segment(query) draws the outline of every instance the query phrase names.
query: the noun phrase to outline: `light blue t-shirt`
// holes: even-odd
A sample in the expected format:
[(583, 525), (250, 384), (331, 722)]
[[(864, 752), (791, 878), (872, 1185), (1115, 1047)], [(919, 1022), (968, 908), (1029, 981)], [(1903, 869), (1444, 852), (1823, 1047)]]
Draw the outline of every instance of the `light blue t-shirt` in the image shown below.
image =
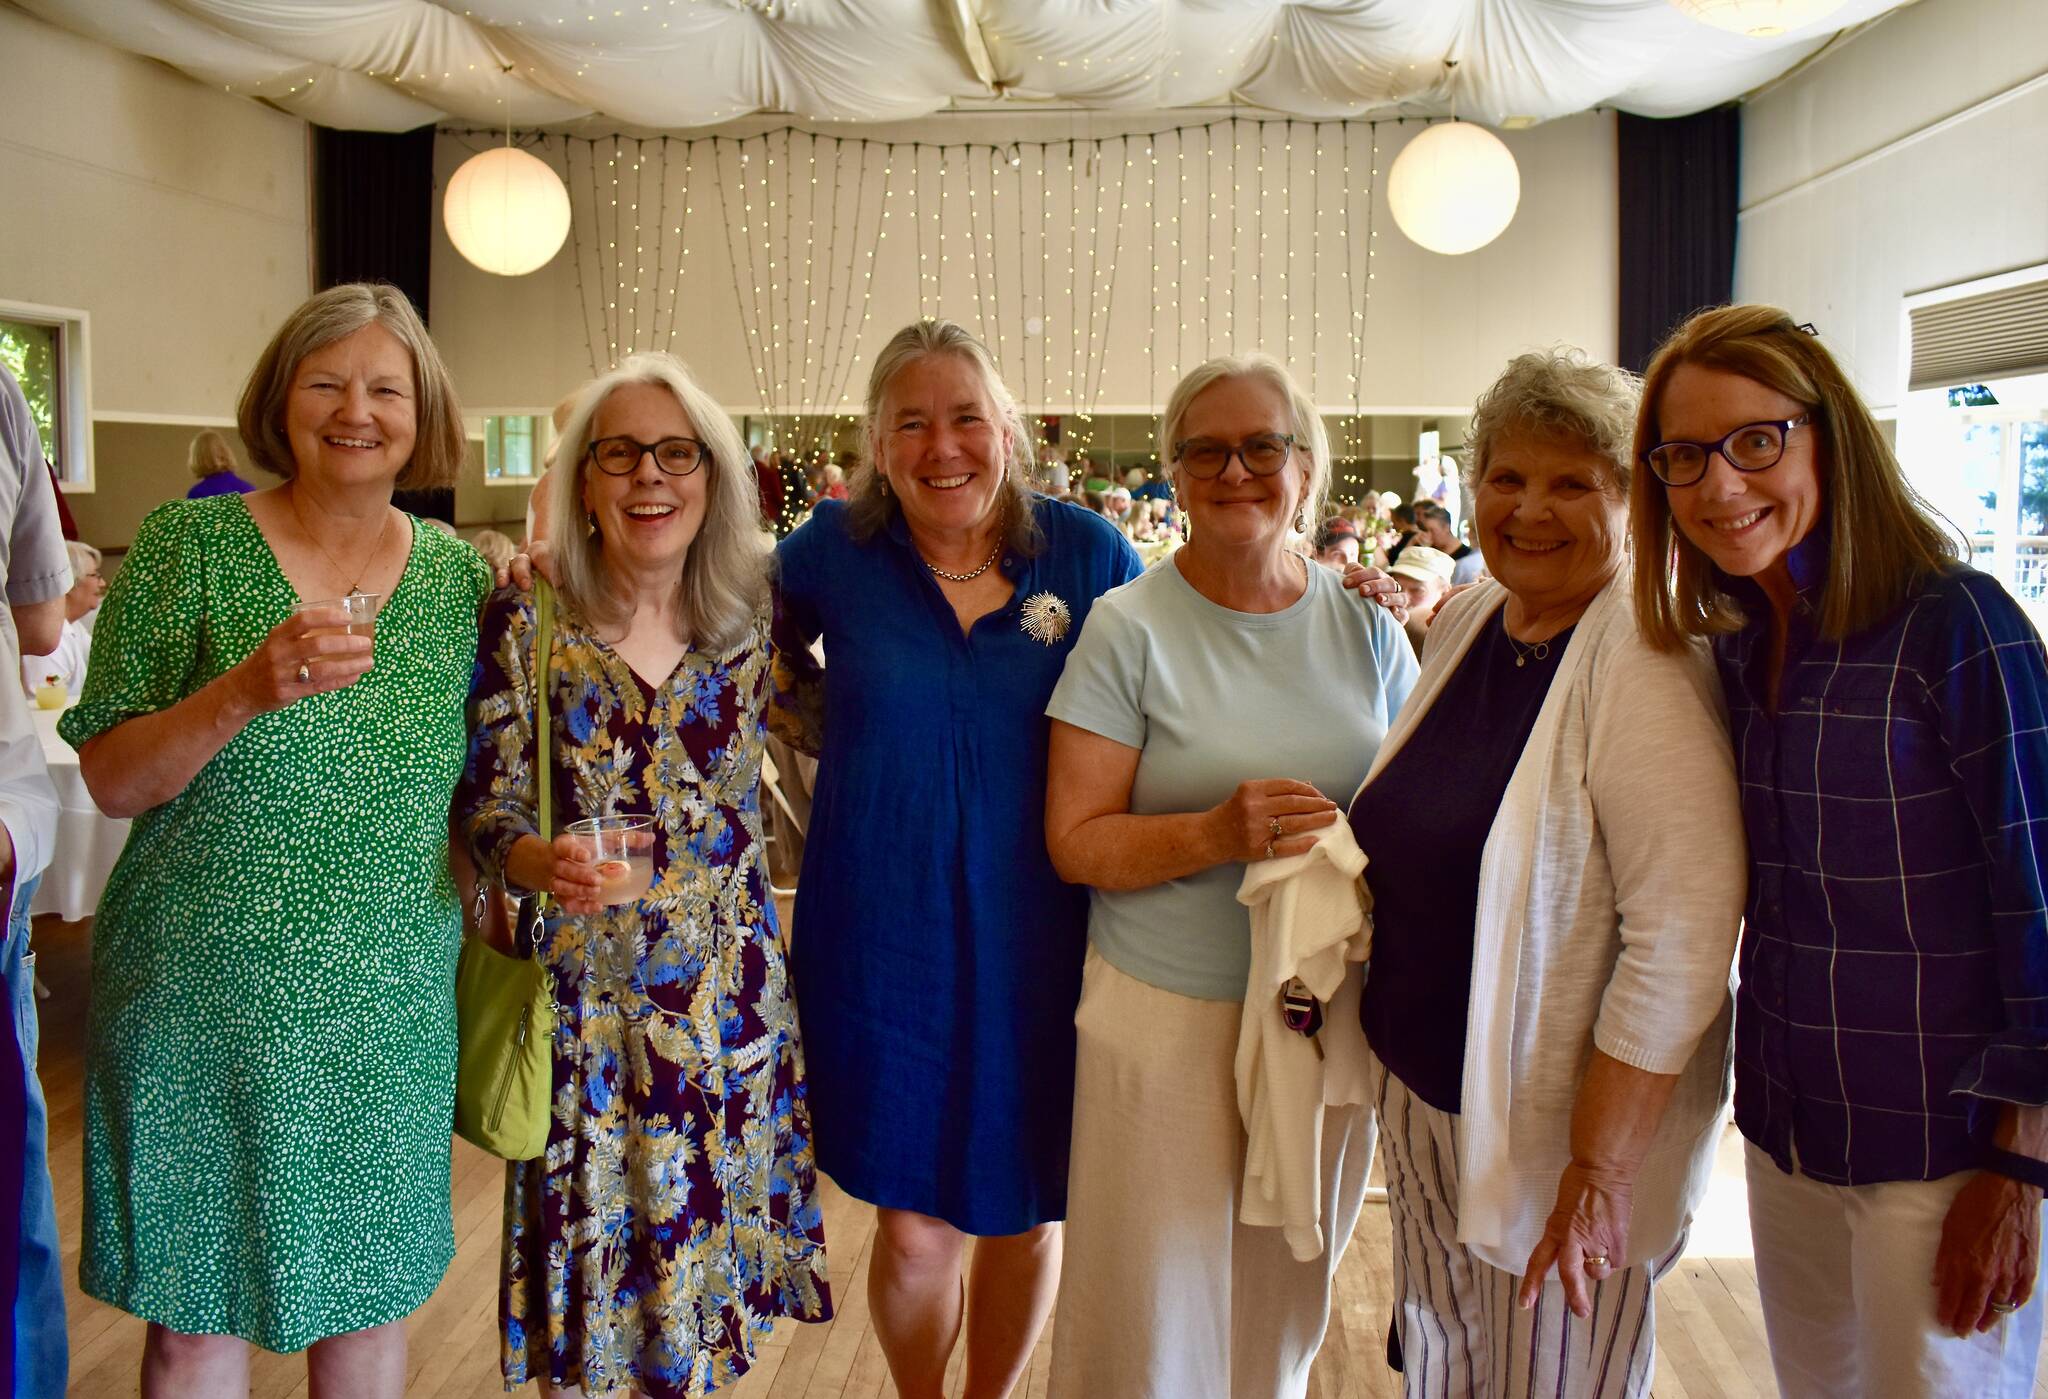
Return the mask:
[[(1253, 614), (1231, 611), (1204, 598), (1169, 559), (1097, 600), (1047, 707), (1048, 716), (1141, 750), (1129, 806), (1133, 815), (1204, 811), (1228, 799), (1241, 781), (1277, 777), (1309, 782), (1341, 808), (1350, 803), (1419, 670), (1402, 629), (1383, 608), (1346, 592), (1335, 572), (1310, 564), (1304, 596), (1280, 613)], [(1249, 914), (1235, 898), (1245, 867), (1234, 861), (1138, 891), (1091, 891), (1091, 944), (1118, 970), (1167, 991), (1201, 999), (1242, 1000), (1249, 971)]]

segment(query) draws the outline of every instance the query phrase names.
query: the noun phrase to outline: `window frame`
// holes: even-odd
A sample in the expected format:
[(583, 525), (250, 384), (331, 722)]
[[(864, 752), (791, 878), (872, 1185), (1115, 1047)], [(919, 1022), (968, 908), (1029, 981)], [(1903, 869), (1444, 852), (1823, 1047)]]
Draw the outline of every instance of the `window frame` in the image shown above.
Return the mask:
[[(532, 490), (548, 469), (548, 453), (555, 439), (551, 409), (516, 408), (492, 409), (474, 415), (475, 429), (467, 434), (481, 443), (482, 475), (484, 486), (491, 488)], [(491, 424), (494, 419), (525, 418), (533, 421), (532, 474), (523, 476), (492, 475), (490, 469)]]
[(58, 480), (66, 494), (90, 494), (95, 491), (96, 477), (94, 466), (91, 394), (90, 313), (82, 309), (0, 299), (0, 318), (56, 329), (56, 420), (53, 425), (58, 451)]

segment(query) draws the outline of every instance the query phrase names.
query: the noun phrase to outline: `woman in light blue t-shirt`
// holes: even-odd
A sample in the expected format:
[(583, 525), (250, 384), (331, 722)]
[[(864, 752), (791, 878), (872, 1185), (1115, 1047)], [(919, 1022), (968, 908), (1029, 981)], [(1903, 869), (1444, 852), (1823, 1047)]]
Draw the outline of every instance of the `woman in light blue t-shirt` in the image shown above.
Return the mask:
[(1249, 966), (1249, 918), (1235, 896), (1247, 862), (1301, 853), (1357, 789), (1418, 672), (1413, 653), (1392, 615), (1346, 592), (1336, 575), (1288, 549), (1289, 533), (1320, 517), (1330, 471), (1327, 437), (1313, 407), (1277, 360), (1256, 355), (1207, 362), (1176, 386), (1161, 426), (1175, 490), (1193, 523), (1189, 544), (1142, 576), (1098, 599), (1046, 711), (1053, 718), (1046, 827), (1050, 854), (1062, 878), (1091, 886), (1090, 951), (1077, 1018), (1077, 1068), (1064, 1273), (1053, 1342), (1052, 1394), (1301, 1396), (1328, 1317), (1331, 1277), (1362, 1198), (1373, 1140), (1364, 1110), (1328, 1108), (1324, 1121), (1322, 1257), (1297, 1263), (1279, 1231), (1236, 1223), (1244, 1140), (1232, 1066)]

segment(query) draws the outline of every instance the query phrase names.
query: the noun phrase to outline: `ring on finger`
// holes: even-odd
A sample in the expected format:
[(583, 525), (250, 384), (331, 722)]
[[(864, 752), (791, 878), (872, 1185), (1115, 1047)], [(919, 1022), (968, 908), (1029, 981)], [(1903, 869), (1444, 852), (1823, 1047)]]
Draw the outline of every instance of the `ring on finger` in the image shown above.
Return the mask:
[(297, 667), (296, 678), (300, 684), (311, 683), (312, 677), (308, 663), (303, 662)]
[(2020, 1309), (2022, 1304), (2016, 1301), (1991, 1301), (1989, 1305), (1991, 1310), (2002, 1315), (2012, 1313)]
[(1610, 1260), (1606, 1254), (1591, 1254), (1585, 1256), (1584, 1261), (1586, 1266), (1598, 1268), (1606, 1268), (1610, 1266)]
[(1268, 827), (1269, 835), (1277, 840), (1283, 833), (1282, 819), (1276, 815), (1269, 818)]
[(1268, 841), (1264, 848), (1264, 858), (1271, 859), (1275, 858), (1275, 847), (1272, 841)]

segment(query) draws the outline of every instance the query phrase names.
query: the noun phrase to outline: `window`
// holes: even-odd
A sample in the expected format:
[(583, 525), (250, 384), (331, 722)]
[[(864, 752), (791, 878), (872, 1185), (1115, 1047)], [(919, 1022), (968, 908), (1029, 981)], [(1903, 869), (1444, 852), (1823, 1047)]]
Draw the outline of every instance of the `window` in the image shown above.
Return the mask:
[(2041, 627), (2048, 630), (2048, 374), (1989, 381), (1991, 402), (1951, 407), (1945, 388), (1909, 392), (1899, 418), (1899, 455), (1908, 475), (1924, 498), (1971, 542), (1971, 565), (2003, 581)]
[(531, 483), (538, 475), (544, 460), (543, 437), (545, 418), (539, 415), (488, 416), (484, 420), (486, 481)]
[(57, 467), (59, 477), (69, 490), (91, 490), (90, 407), (87, 389), (86, 312), (0, 301), (0, 362), (21, 385), (46, 458)]

